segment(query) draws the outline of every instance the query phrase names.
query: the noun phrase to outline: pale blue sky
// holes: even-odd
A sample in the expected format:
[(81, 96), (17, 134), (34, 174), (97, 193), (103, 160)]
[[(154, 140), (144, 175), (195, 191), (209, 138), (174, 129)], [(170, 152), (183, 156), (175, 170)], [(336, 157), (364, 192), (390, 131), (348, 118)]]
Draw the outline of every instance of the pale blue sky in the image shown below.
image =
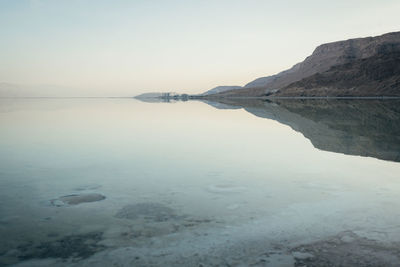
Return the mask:
[(37, 84), (56, 85), (95, 95), (132, 95), (148, 91), (175, 91), (193, 93), (201, 92), (219, 85), (242, 85), (258, 77), (270, 75), (290, 67), (310, 54), (317, 45), (327, 42), (357, 37), (371, 36), (400, 30), (400, 0), (384, 0), (291, 1), (229, 0), (176, 1), (68, 0), (0, 0), (0, 82), (33, 85)]

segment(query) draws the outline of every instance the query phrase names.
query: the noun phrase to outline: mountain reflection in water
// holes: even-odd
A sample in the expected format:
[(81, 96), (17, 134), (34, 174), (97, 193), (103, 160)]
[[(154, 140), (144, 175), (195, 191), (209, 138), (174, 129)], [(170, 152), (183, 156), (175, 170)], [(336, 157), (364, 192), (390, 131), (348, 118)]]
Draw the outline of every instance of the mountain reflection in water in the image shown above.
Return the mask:
[(230, 107), (234, 109), (241, 108), (258, 117), (275, 120), (290, 127), (296, 131), (300, 132), (311, 141), (314, 147), (322, 150), (345, 154), (372, 157), (379, 159), (400, 162), (400, 100), (384, 100), (368, 99), (360, 100), (338, 99), (277, 99), (272, 102), (253, 99), (218, 99), (218, 102), (204, 101), (216, 108), (226, 108)]

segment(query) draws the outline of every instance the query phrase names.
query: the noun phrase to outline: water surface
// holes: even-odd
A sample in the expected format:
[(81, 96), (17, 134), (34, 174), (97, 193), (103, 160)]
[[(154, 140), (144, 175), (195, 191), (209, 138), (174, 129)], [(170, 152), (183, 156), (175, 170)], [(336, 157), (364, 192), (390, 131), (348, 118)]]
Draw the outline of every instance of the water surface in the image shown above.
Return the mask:
[(318, 247), (330, 244), (327, 240), (338, 240), (336, 247), (356, 246), (355, 254), (373, 263), (395, 264), (400, 257), (395, 245), (400, 239), (400, 201), (400, 175), (399, 106), (397, 101), (305, 101), (204, 103), (195, 101), (171, 103), (146, 103), (131, 99), (2, 99), (0, 107), (0, 265), (16, 264), (21, 266), (104, 265), (136, 266), (155, 265), (251, 265), (289, 266), (332, 259), (338, 249), (327, 247), (328, 254), (318, 254)]

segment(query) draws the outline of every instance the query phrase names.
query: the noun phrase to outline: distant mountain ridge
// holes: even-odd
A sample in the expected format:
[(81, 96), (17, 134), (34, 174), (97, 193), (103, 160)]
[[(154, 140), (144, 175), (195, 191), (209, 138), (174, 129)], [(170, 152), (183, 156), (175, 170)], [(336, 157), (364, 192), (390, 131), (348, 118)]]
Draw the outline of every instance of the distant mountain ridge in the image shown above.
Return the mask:
[(202, 95), (208, 95), (213, 94), (220, 93), (231, 90), (241, 89), (243, 87), (239, 86), (218, 86), (216, 87), (211, 89), (201, 94)]
[(148, 92), (150, 93), (145, 93), (135, 96), (135, 98), (157, 98), (161, 97), (163, 93), (161, 92)]
[[(215, 96), (226, 97), (259, 97), (268, 95), (285, 96), (327, 96), (327, 92), (334, 87), (335, 78), (330, 77), (331, 83), (329, 88), (320, 83), (314, 77), (312, 85), (321, 88), (313, 94), (304, 94), (304, 91), (307, 86), (311, 86), (311, 80), (308, 81), (304, 80), (302, 87), (297, 84), (296, 90), (290, 89), (296, 86), (294, 83), (301, 81), (315, 75), (325, 73), (327, 76), (335, 74), (339, 80), (345, 78), (348, 83), (345, 87), (342, 82), (342, 94), (353, 96), (348, 90), (359, 86), (362, 81), (356, 76), (351, 76), (350, 72), (360, 76), (359, 68), (363, 68), (368, 72), (373, 72), (378, 73), (383, 64), (390, 63), (391, 70), (386, 67), (385, 69), (386, 75), (393, 76), (400, 74), (397, 68), (397, 59), (391, 60), (392, 56), (396, 57), (398, 51), (400, 51), (400, 32), (393, 32), (375, 37), (371, 37), (352, 39), (324, 44), (317, 47), (312, 54), (302, 62), (296, 64), (291, 68), (271, 76), (259, 78), (245, 85), (244, 87), (215, 94)], [(385, 88), (390, 87), (390, 94), (400, 96), (400, 85), (399, 80), (395, 77), (384, 77), (392, 81), (385, 81)], [(373, 92), (373, 88), (368, 88), (364, 95), (361, 89), (357, 91), (357, 96), (377, 96), (380, 92)], [(379, 87), (379, 83), (383, 82), (378, 79), (374, 85)], [(344, 72), (341, 76), (334, 71), (339, 71)], [(345, 68), (348, 75), (344, 75)], [(337, 69), (331, 71), (334, 66)], [(370, 67), (360, 65), (366, 64)], [(284, 91), (289, 90), (290, 94)], [(365, 59), (369, 59), (367, 64)]]
[(40, 85), (27, 85), (14, 83), (0, 82), (0, 98), (8, 98), (31, 97), (68, 97), (77, 96), (76, 92), (78, 91), (75, 88), (63, 86), (46, 84)]

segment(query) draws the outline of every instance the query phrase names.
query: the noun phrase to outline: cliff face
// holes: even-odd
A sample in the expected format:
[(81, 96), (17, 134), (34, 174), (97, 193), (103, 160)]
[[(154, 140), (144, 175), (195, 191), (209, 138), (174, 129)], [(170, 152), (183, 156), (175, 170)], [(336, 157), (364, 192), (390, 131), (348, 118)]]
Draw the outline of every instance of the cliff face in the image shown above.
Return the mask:
[(274, 96), (296, 97), (300, 96), (305, 97), (376, 97), (380, 96), (395, 97), (400, 96), (400, 42), (398, 43), (389, 43), (377, 46), (374, 52), (364, 53), (364, 55), (374, 54), (369, 57), (356, 59), (347, 61), (347, 63), (333, 66), (327, 71), (315, 74), (301, 80), (283, 88), (274, 94)]
[(324, 72), (330, 69), (331, 67), (344, 64), (371, 57), (382, 51), (382, 48), (395, 44), (400, 44), (400, 32), (390, 33), (381, 36), (364, 38), (353, 39), (320, 45), (315, 50), (312, 55), (308, 57), (302, 62), (294, 66), (290, 71), (264, 86), (267, 92), (279, 89), (297, 81), (315, 74)]
[[(359, 38), (325, 44), (318, 46), (311, 55), (302, 62), (295, 65), (290, 69), (272, 76), (260, 78), (246, 85), (244, 89), (223, 92), (218, 96), (225, 97), (239, 97), (248, 96), (257, 97), (274, 94), (279, 91), (278, 96), (301, 96), (300, 91), (307, 87), (316, 86), (321, 88), (316, 96), (326, 96), (326, 90), (333, 88), (333, 85), (328, 87), (319, 83), (320, 77), (312, 75), (322, 74), (328, 71), (331, 71), (325, 75), (329, 76), (330, 84), (332, 84), (343, 79), (350, 81), (354, 78), (347, 86), (340, 86), (341, 89), (347, 89), (358, 86), (371, 80), (371, 77), (380, 72), (380, 68), (385, 69), (386, 75), (392, 71), (388, 67), (394, 67), (396, 71), (393, 75), (397, 74), (396, 63), (398, 66), (398, 61), (397, 54), (400, 43), (400, 32), (394, 32), (375, 37)], [(392, 90), (400, 90), (396, 83), (397, 79), (395, 76), (390, 82), (386, 76), (382, 91), (386, 92), (388, 87), (396, 87)], [(301, 81), (306, 78), (311, 79), (302, 83), (292, 84), (296, 82)], [(378, 79), (372, 79), (376, 81), (375, 88), (382, 80)], [(358, 76), (362, 75), (368, 79), (363, 81)], [(335, 76), (331, 76), (337, 72), (343, 72)], [(372, 95), (379, 95), (380, 92), (378, 92)], [(392, 56), (396, 57), (392, 61)], [(345, 95), (352, 95), (351, 91), (350, 93)], [(371, 71), (376, 74), (370, 74)], [(289, 87), (294, 89), (288, 90)], [(287, 90), (287, 93), (282, 93)]]

